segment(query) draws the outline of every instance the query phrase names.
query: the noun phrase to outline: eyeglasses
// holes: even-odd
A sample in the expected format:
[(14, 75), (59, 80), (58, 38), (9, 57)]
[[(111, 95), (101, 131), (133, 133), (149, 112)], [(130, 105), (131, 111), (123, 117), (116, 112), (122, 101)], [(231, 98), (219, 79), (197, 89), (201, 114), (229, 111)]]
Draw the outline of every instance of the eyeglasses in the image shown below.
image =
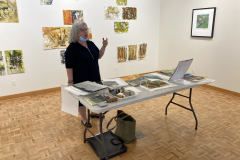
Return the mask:
[(84, 28), (86, 29), (80, 29), (82, 32), (87, 31), (88, 31), (88, 28)]

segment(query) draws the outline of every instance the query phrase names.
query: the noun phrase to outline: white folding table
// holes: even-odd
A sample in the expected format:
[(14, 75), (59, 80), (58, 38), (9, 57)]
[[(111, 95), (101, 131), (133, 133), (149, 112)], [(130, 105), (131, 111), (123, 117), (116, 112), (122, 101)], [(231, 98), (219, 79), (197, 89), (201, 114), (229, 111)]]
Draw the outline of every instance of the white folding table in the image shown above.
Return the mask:
[[(137, 96), (130, 98), (118, 100), (117, 102), (108, 103), (108, 105), (104, 107), (100, 107), (97, 105), (93, 106), (88, 103), (84, 98), (83, 96), (76, 96), (72, 94), (72, 95), (80, 101), (88, 110), (88, 124), (90, 121), (90, 111), (92, 112), (99, 113), (100, 117), (100, 131), (101, 139), (104, 140), (104, 137), (102, 132), (102, 128), (103, 114), (104, 114), (108, 111), (128, 105), (136, 103), (143, 101), (161, 96), (162, 96), (173, 93), (173, 96), (167, 105), (165, 111), (166, 116), (167, 114), (167, 109), (170, 103), (174, 104), (178, 106), (188, 110), (192, 112), (195, 119), (196, 124), (195, 125), (195, 129), (197, 130), (198, 123), (197, 118), (195, 113), (191, 102), (192, 92), (192, 88), (211, 83), (211, 81), (207, 81), (206, 83), (200, 82), (201, 83), (196, 83), (189, 85), (184, 85), (176, 83), (174, 83), (174, 84), (178, 85), (173, 87), (162, 89), (161, 89), (154, 91), (149, 91), (140, 87), (136, 87), (142, 91)], [(191, 108), (188, 108), (177, 103), (173, 102), (175, 95), (178, 95), (189, 99), (189, 103)], [(88, 129), (87, 125), (86, 125), (84, 133), (84, 143), (88, 142), (87, 141), (86, 135), (86, 131), (89, 131), (96, 139), (96, 136)], [(189, 96), (187, 96), (176, 93), (180, 91), (190, 89)], [(98, 142), (102, 144), (103, 146), (106, 157), (106, 158), (103, 159), (108, 159), (108, 155), (103, 141), (102, 141), (97, 138)], [(91, 147), (97, 155), (98, 155), (94, 149), (95, 148), (91, 146)]]

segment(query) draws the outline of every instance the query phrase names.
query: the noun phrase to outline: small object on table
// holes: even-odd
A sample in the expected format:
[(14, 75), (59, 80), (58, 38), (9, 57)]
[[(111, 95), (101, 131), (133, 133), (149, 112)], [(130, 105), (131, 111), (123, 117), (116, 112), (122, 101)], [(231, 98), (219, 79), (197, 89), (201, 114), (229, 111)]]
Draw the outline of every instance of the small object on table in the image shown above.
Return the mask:
[(130, 96), (130, 92), (131, 91), (127, 90), (124, 92), (123, 93), (126, 97)]
[(117, 100), (116, 96), (115, 98), (111, 98), (107, 99), (106, 103), (107, 102), (108, 103), (117, 101)]
[(135, 95), (135, 92), (130, 90), (129, 95), (131, 96)]
[(122, 93), (118, 93), (116, 96), (119, 98), (125, 98), (125, 95)]
[(114, 88), (110, 89), (112, 88), (109, 89), (109, 93), (115, 96), (119, 93), (121, 93), (125, 91), (126, 90), (122, 87), (116, 87), (118, 88)]
[(124, 90), (126, 91), (122, 93), (126, 96), (126, 97), (135, 95), (135, 92), (130, 90)]
[(103, 102), (101, 102), (97, 104), (98, 106), (102, 107), (107, 105), (107, 103)]

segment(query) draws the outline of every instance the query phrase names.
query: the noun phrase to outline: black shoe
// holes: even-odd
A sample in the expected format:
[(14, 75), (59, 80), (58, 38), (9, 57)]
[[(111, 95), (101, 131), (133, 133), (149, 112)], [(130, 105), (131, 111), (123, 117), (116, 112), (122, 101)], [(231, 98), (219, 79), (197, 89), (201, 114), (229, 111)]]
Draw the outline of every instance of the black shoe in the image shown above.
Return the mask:
[(86, 121), (85, 125), (81, 119), (81, 123), (85, 126), (87, 125), (88, 128), (92, 127), (91, 123), (89, 121), (88, 126)]
[[(100, 114), (90, 114), (90, 117), (93, 118), (100, 118)], [(102, 118), (105, 118), (105, 114), (104, 115), (103, 113)]]

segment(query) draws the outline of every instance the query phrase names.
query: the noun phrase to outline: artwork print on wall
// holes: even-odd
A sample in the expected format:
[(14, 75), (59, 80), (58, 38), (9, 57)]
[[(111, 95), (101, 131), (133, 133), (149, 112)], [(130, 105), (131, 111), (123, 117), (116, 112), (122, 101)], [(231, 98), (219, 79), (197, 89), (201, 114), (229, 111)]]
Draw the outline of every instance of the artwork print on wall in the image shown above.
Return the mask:
[(61, 50), (60, 52), (61, 64), (65, 64), (65, 51), (67, 50)]
[(19, 23), (18, 14), (17, 6), (16, 1), (17, 0), (0, 0), (0, 23)]
[(24, 73), (25, 71), (24, 65), (23, 58), (22, 50), (8, 50), (6, 51), (5, 52), (5, 59), (6, 61), (8, 75), (9, 74)]
[(52, 49), (67, 48), (69, 44), (68, 41), (68, 39), (71, 27), (43, 27), (42, 29), (43, 33), (43, 37), (44, 47), (45, 50)]
[(117, 5), (122, 5), (126, 6), (127, 4), (127, 0), (116, 0)]
[(74, 22), (79, 21), (83, 22), (84, 21), (83, 16), (83, 11), (81, 10), (63, 10), (64, 25), (72, 25)]
[(208, 28), (209, 20), (209, 14), (204, 14), (202, 15), (197, 15), (197, 21), (196, 28)]
[(43, 5), (52, 5), (53, 0), (40, 0), (40, 4)]
[(127, 58), (127, 46), (118, 46), (117, 49), (118, 50), (117, 55), (118, 63), (122, 62), (126, 62)]
[(129, 28), (129, 22), (114, 22), (114, 29), (115, 33), (127, 33)]
[(121, 18), (121, 7), (115, 7), (109, 6), (105, 6), (104, 9), (105, 17), (104, 15), (106, 21), (107, 20), (116, 20), (114, 19), (120, 20)]
[(4, 61), (2, 51), (0, 51), (0, 76), (3, 75), (7, 74), (6, 73)]
[(137, 8), (133, 7), (123, 7), (122, 10), (122, 19), (125, 20), (136, 20), (137, 18)]
[(145, 43), (141, 44), (140, 43), (138, 50), (138, 59), (141, 60), (146, 59), (147, 51), (147, 44)]
[(88, 38), (91, 39), (92, 39), (92, 28), (90, 27), (88, 27)]
[(192, 23), (191, 36), (194, 37), (205, 37), (212, 38), (213, 36), (214, 31), (214, 27), (216, 11), (216, 7), (211, 7), (213, 8), (205, 8), (193, 9), (192, 16)]
[(129, 61), (133, 60), (137, 60), (137, 45), (128, 45), (128, 60), (131, 60)]

